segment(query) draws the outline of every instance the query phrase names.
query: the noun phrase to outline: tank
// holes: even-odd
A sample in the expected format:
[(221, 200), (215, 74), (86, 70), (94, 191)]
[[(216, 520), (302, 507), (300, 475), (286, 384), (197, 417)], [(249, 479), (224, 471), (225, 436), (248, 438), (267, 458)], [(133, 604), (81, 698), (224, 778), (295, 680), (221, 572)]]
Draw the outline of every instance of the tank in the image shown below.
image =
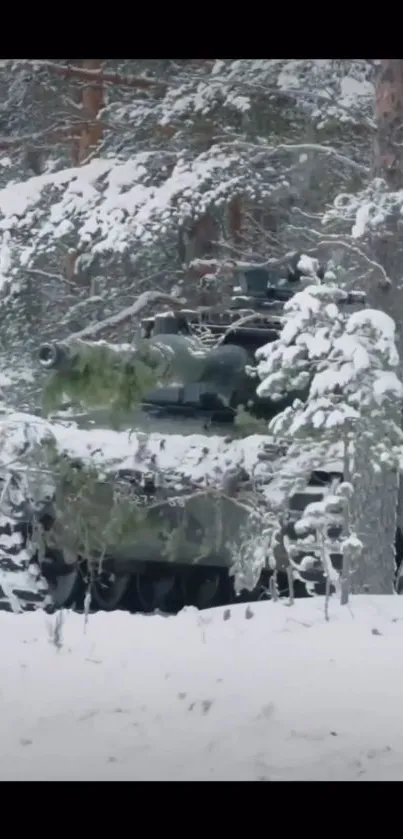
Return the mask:
[[(110, 429), (105, 410), (75, 418), (80, 430), (56, 421), (52, 423), (52, 451), (57, 453), (59, 481), (35, 510), (26, 504), (19, 526), (26, 551), (30, 543), (34, 545), (33, 519), (40, 524), (43, 535), (42, 555), (35, 551), (28, 562), (39, 571), (42, 586), (32, 607), (45, 603), (49, 608), (72, 607), (82, 610), (91, 598), (91, 609), (176, 612), (186, 604), (201, 608), (270, 596), (272, 569), (267, 561), (253, 589), (236, 592), (231, 571), (235, 549), (249, 540), (251, 503), (263, 506), (276, 495), (277, 478), (284, 452), (266, 438), (267, 422), (287, 404), (256, 397), (256, 382), (246, 371), (258, 348), (279, 337), (284, 302), (300, 289), (305, 278), (294, 273), (284, 278), (262, 268), (240, 272), (229, 308), (162, 312), (142, 320), (140, 338), (134, 352), (141, 358), (154, 359), (156, 370), (169, 359), (175, 383), (152, 387), (143, 396), (139, 408), (126, 418), (127, 431)], [(289, 563), (285, 543), (296, 543), (295, 522), (307, 504), (320, 499), (342, 478), (341, 463), (330, 460), (305, 480), (303, 489), (292, 494), (275, 549), (279, 595), (289, 595)], [(294, 551), (293, 594), (303, 596), (324, 590), (325, 583), (314, 542)], [(48, 371), (74, 371), (78, 355), (73, 341), (40, 347), (39, 364)], [(329, 531), (334, 567), (341, 568), (340, 539), (341, 523), (336, 517)], [(238, 421), (242, 406), (256, 422), (246, 438)], [(68, 509), (72, 506), (71, 518), (62, 525), (58, 511)], [(362, 302), (362, 295), (346, 294), (346, 305)], [(92, 548), (88, 551), (87, 523), (92, 522)], [(22, 608), (28, 608), (23, 597), (14, 591)], [(314, 558), (308, 565), (300, 562), (308, 555)], [(122, 457), (115, 456), (125, 439)], [(298, 478), (298, 456), (293, 465)], [(119, 527), (107, 523), (119, 521)]]

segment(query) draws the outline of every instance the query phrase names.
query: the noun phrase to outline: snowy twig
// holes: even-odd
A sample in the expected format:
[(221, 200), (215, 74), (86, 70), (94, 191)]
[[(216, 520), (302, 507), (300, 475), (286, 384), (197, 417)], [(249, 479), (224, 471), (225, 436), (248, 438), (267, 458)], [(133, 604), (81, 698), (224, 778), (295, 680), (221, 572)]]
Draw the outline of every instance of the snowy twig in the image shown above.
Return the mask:
[[(347, 605), (349, 598), (349, 577), (351, 569), (351, 552), (347, 543), (344, 545), (340, 585), (340, 605)], [(350, 518), (350, 498), (345, 494), (343, 512), (344, 514), (343, 531), (344, 540), (347, 540), (350, 535), (351, 523)], [(345, 482), (351, 482), (350, 467), (350, 462), (348, 441), (345, 437), (344, 444), (343, 473)]]
[(235, 504), (239, 508), (244, 510), (249, 514), (253, 508), (243, 503), (236, 497), (225, 494), (222, 490), (209, 488), (209, 489), (192, 492), (182, 496), (166, 498), (156, 502), (147, 505), (147, 511), (158, 509), (169, 504), (171, 507), (176, 505), (180, 506), (184, 505), (187, 501), (197, 498), (213, 497), (225, 500)]
[(294, 605), (294, 584), (293, 569), (291, 563), (289, 562), (287, 566), (287, 577), (289, 589), (289, 599), (290, 605)]
[(10, 473), (7, 477), (4, 483), (4, 486), (1, 494), (0, 501), (0, 512), (1, 512), (3, 505), (4, 500), (8, 491), (12, 478), (12, 474)]
[(380, 273), (381, 277), (378, 283), (384, 288), (388, 288), (391, 286), (391, 282), (385, 270), (381, 264), (368, 256), (368, 255), (357, 246), (335, 236), (335, 237), (328, 240), (322, 240), (316, 244), (316, 248), (323, 247), (329, 247), (329, 245), (342, 247), (354, 253), (361, 258), (372, 268)]
[[(321, 239), (315, 245), (315, 252), (322, 247), (339, 247), (349, 251), (355, 254), (365, 261), (369, 266), (380, 273), (381, 277), (379, 282), (382, 288), (390, 288), (391, 282), (385, 270), (381, 264), (367, 255), (362, 249), (336, 234), (332, 234), (328, 233), (326, 239), (321, 238), (323, 233), (310, 228), (309, 233)], [(290, 226), (293, 230), (307, 232), (307, 229), (292, 225)]]
[[(225, 332), (220, 336), (215, 345), (217, 347), (224, 343), (229, 333), (238, 328), (253, 320), (259, 319), (263, 320), (267, 320), (267, 312), (262, 313), (258, 312), (254, 312), (240, 318), (229, 326)], [(280, 317), (276, 315), (276, 320), (282, 321)]]
[(270, 157), (274, 156), (280, 152), (304, 152), (308, 151), (324, 153), (327, 156), (331, 156), (336, 160), (364, 174), (369, 174), (369, 168), (340, 153), (333, 147), (312, 143), (290, 144), (280, 144), (274, 147), (266, 146), (263, 144), (254, 144), (235, 140), (227, 145), (235, 146), (239, 146), (265, 152)]

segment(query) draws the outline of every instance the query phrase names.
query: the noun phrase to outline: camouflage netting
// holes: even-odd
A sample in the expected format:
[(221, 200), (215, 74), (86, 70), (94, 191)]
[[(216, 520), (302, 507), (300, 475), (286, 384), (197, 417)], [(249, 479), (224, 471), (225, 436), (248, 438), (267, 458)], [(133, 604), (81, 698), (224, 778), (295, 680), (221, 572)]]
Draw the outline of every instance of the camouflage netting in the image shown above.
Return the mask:
[(159, 379), (159, 372), (157, 362), (144, 354), (144, 360), (134, 357), (133, 351), (112, 348), (107, 345), (93, 345), (81, 343), (79, 347), (74, 345), (69, 348), (70, 353), (69, 362), (65, 367), (50, 374), (45, 384), (43, 399), (44, 410), (48, 414), (57, 410), (67, 401), (78, 407), (93, 408), (106, 407), (110, 409), (111, 417), (118, 421), (119, 416), (137, 407), (147, 391), (156, 385)]
[(99, 468), (61, 453), (52, 445), (48, 445), (44, 453), (45, 461), (52, 473), (55, 491), (53, 506), (55, 521), (52, 529), (43, 534), (47, 548), (61, 548), (72, 555), (84, 557), (89, 560), (101, 561), (109, 547), (119, 545), (122, 549), (134, 542), (145, 517), (137, 497), (131, 490), (130, 484), (110, 478), (109, 482)]
[[(246, 532), (251, 508), (247, 493), (242, 490), (248, 474), (235, 463), (247, 459), (256, 471), (256, 480), (265, 478), (266, 466), (259, 463), (257, 453), (264, 445), (264, 437), (254, 437), (252, 449), (245, 450), (242, 441), (224, 441), (220, 438), (191, 438), (154, 436), (156, 440), (147, 440), (146, 435), (121, 435), (111, 431), (111, 453), (125, 436), (130, 454), (129, 464), (115, 456), (115, 465), (104, 459), (89, 431), (69, 437), (75, 447), (80, 437), (92, 440), (92, 448), (87, 447), (85, 456), (74, 456), (71, 446), (55, 439), (42, 442), (36, 453), (38, 470), (52, 475), (52, 507), (55, 523), (51, 530), (42, 534), (43, 548), (62, 550), (68, 555), (85, 557), (95, 569), (108, 554), (118, 559), (176, 561), (191, 564), (215, 557), (227, 557), (227, 564), (231, 563), (232, 545), (238, 531)], [(229, 465), (232, 469), (226, 478)]]

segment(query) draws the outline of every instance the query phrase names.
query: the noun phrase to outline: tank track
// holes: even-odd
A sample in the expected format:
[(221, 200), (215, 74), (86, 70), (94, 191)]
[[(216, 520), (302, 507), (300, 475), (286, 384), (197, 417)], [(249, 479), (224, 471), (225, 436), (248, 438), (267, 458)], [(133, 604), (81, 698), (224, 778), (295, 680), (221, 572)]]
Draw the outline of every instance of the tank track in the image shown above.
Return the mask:
[(18, 522), (0, 513), (0, 611), (9, 611), (18, 612), (31, 611), (46, 606), (49, 601), (48, 587), (35, 558), (29, 537), (29, 528), (25, 522)]

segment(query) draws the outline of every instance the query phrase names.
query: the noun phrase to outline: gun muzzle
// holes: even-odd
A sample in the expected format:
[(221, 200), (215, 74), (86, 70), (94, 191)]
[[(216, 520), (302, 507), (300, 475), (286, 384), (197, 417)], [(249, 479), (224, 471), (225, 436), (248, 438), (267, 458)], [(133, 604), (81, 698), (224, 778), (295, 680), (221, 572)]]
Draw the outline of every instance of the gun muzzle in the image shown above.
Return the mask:
[(51, 343), (47, 344), (40, 345), (38, 356), (39, 363), (43, 368), (48, 370), (57, 369), (61, 369), (69, 363), (70, 356), (66, 348), (59, 344), (55, 343)]

